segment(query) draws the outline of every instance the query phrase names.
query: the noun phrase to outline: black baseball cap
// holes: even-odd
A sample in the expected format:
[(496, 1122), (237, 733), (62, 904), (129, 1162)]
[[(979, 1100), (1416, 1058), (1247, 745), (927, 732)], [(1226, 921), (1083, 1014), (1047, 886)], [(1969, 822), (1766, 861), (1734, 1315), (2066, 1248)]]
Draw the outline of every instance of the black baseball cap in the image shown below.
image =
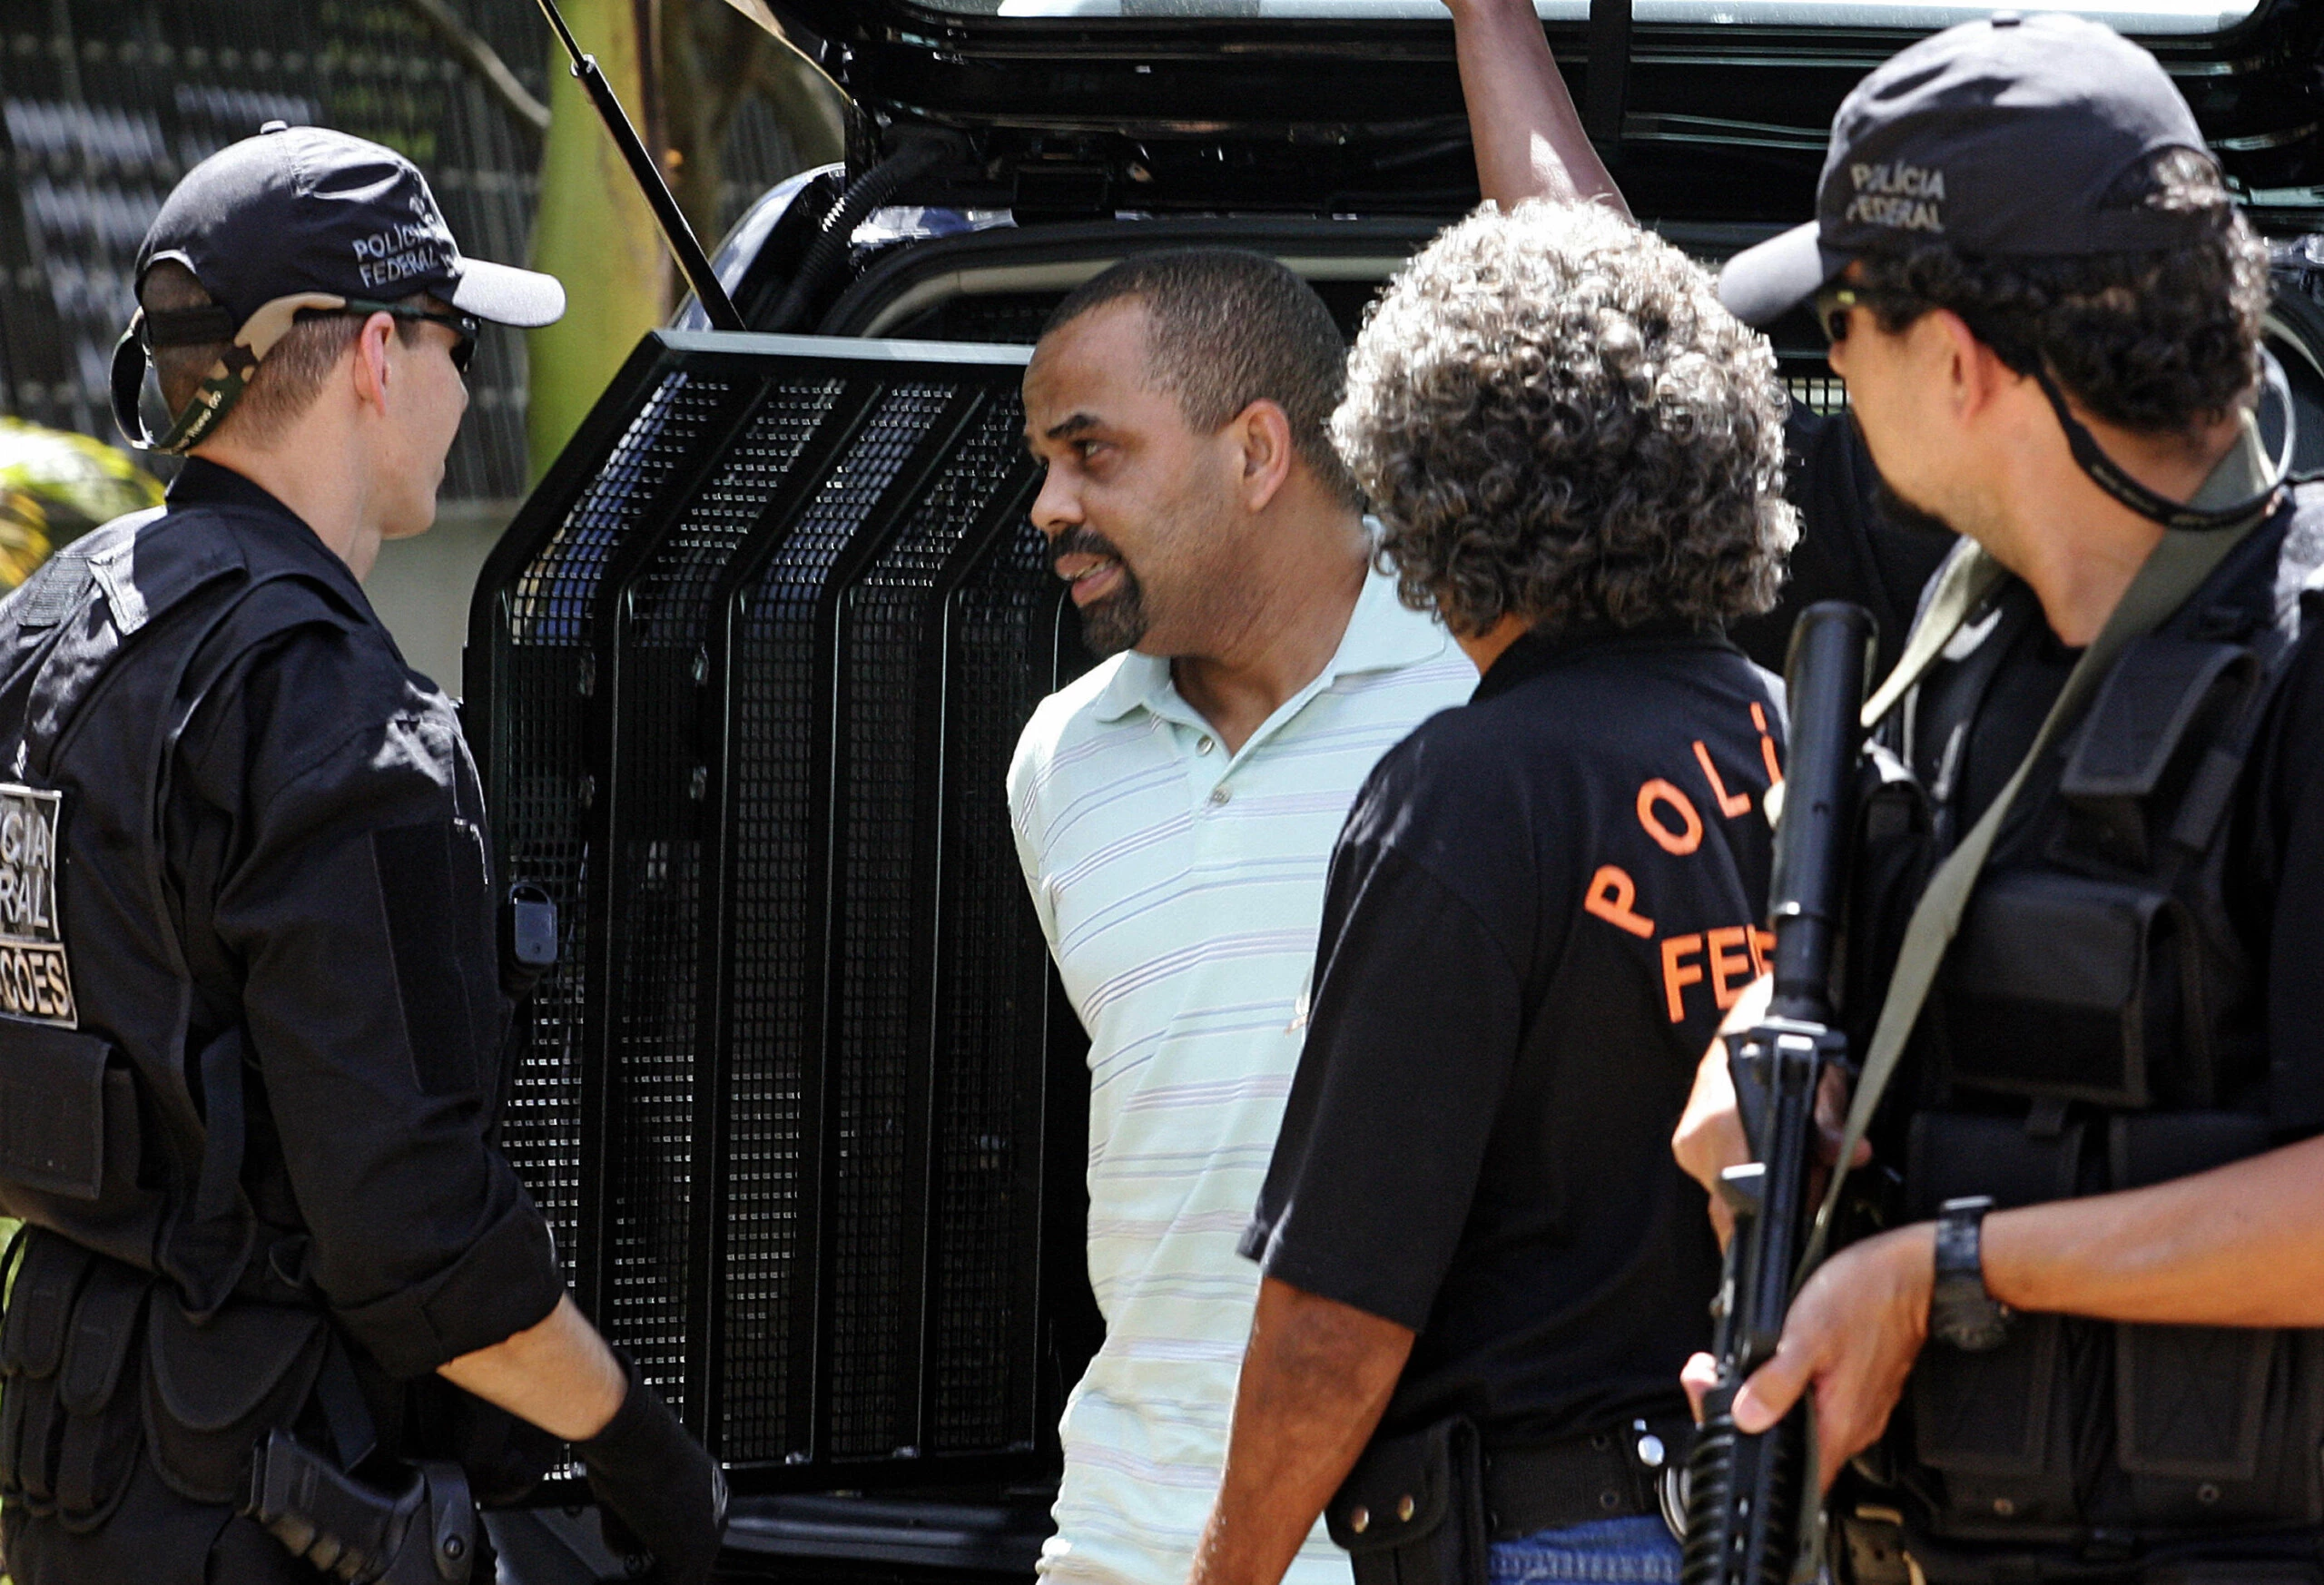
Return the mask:
[[(473, 335), (477, 320), (530, 329), (554, 322), (565, 312), (565, 292), (554, 276), (463, 257), (422, 175), (409, 161), (389, 148), (335, 131), (274, 123), (194, 166), (165, 200), (140, 247), (133, 277), (141, 294), (149, 271), (166, 260), (188, 269), (215, 305), (147, 314), (141, 307), (114, 351), (110, 389), (116, 422), (131, 446), (142, 450), (184, 453), (202, 442), (231, 411), (261, 361), (302, 315), (357, 311), (415, 312), (399, 300), (426, 293), (450, 305), (460, 335)], [(147, 434), (138, 406), (151, 348), (172, 345), (223, 345), (223, 355), (162, 438)]]
[(564, 289), (553, 276), (463, 256), (421, 172), (392, 149), (336, 131), (272, 123), (259, 134), (231, 145), (192, 168), (164, 202), (136, 255), (135, 276), (139, 286), (155, 262), (172, 259), (186, 267), (240, 327), (268, 302), (305, 292), (367, 300), (393, 300), (427, 292), (480, 320), (529, 329), (556, 321), (565, 310)]
[(1839, 107), (1817, 192), (1817, 219), (1736, 255), (1719, 275), (1719, 299), (1741, 320), (1764, 326), (1817, 292), (1857, 258), (1939, 240), (1969, 257), (2025, 257), (2157, 251), (2185, 244), (2204, 222), (2202, 217), (2142, 205), (2125, 182), (2158, 152), (2206, 147), (2191, 112), (2152, 54), (2103, 25), (2064, 14), (2004, 15), (1952, 27), (1905, 49), (1867, 74)]

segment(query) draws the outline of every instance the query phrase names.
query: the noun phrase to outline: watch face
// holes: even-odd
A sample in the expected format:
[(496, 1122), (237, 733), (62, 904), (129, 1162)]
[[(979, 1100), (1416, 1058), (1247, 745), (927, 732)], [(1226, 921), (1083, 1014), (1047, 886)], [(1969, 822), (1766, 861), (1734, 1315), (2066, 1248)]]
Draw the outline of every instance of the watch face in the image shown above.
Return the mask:
[(1980, 1295), (1973, 1307), (1988, 1313), (1981, 1314), (1965, 1313), (1971, 1306), (1965, 1306), (1934, 1324), (1933, 1329), (1939, 1340), (1962, 1352), (1985, 1352), (1999, 1347), (2008, 1337), (2010, 1312), (1996, 1302)]
[(1990, 1200), (1980, 1198), (1946, 1202), (1936, 1223), (1934, 1255), (1935, 1268), (1931, 1301), (1931, 1333), (1941, 1341), (1964, 1352), (1984, 1352), (1994, 1348), (2006, 1339), (2010, 1312), (1987, 1292), (1981, 1269), (1981, 1229), (1983, 1215), (1991, 1207)]

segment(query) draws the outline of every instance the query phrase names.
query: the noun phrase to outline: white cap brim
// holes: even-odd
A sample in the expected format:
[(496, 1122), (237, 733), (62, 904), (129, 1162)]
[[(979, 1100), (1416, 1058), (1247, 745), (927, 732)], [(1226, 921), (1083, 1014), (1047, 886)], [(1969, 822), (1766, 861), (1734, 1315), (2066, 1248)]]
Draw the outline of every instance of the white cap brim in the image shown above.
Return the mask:
[(1822, 245), (1818, 222), (1809, 222), (1740, 252), (1728, 261), (1718, 276), (1718, 291), (1722, 305), (1746, 324), (1764, 328), (1811, 297), (1844, 271), (1855, 256)]
[(448, 300), (458, 310), (487, 321), (519, 328), (537, 328), (556, 322), (566, 312), (566, 300), (563, 285), (554, 276), (470, 258), (462, 258), (460, 277), (449, 290)]

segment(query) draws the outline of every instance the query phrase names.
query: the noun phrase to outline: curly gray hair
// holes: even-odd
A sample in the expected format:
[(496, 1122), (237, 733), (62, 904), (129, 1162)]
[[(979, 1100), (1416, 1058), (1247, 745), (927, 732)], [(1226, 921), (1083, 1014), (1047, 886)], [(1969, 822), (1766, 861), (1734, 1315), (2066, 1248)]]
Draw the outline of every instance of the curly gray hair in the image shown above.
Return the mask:
[(1793, 510), (1781, 497), (1785, 398), (1768, 342), (1721, 309), (1708, 274), (1669, 244), (1600, 208), (1533, 202), (1503, 214), (1489, 207), (1451, 228), (1422, 252), (1370, 311), (1351, 359), (1346, 395), (1333, 417), (1333, 438), (1386, 528), (1380, 552), (1410, 606), (1438, 611), (1457, 635), (1481, 635), (1513, 611), (1544, 635), (1597, 621), (1625, 628), (1660, 619), (1712, 625), (1770, 608), (1795, 532)]

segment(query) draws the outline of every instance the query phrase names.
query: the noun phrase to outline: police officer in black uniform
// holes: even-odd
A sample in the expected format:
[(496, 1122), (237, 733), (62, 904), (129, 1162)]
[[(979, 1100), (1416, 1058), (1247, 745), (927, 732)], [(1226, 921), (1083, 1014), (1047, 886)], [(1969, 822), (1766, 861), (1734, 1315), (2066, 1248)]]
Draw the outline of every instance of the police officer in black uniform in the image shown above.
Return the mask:
[[(423, 532), (466, 399), (461, 376), (480, 320), (539, 326), (564, 310), (555, 280), (462, 257), (419, 171), (392, 151), (331, 132), (274, 126), (197, 166), (162, 206), (137, 260), (141, 310), (115, 363), (115, 406), (134, 441), (188, 456), (166, 503), (77, 539), (0, 606), (0, 1209), (24, 1220), (0, 1346), (0, 1540), (16, 1585), (491, 1579), (474, 1503), (517, 1497), (569, 1441), (623, 1542), (670, 1582), (707, 1580), (724, 1521), (723, 1479), (653, 1390), (602, 1341), (564, 1293), (548, 1230), (492, 1139), (508, 1081), (502, 1048), (513, 995), (548, 954), (537, 938), (499, 960), (499, 896), (478, 785), (450, 702), (405, 665), (359, 586), (382, 540)], [(135, 409), (149, 352), (177, 418), (157, 442)]]
[[(1879, 722), (1848, 948), (1847, 1020), (1863, 1065), (1830, 1153), (1889, 1180), (1885, 1230), (1846, 1246), (1798, 1294), (1778, 1352), (1737, 1399), (1738, 1424), (1759, 1431), (1811, 1392), (1844, 1572), (1861, 1581), (2310, 1581), (2324, 1572), (2324, 651), (2314, 633), (2324, 499), (2290, 487), (2259, 439), (2265, 254), (2230, 202), (2186, 105), (2152, 55), (2093, 22), (2002, 15), (1923, 40), (1871, 74), (1839, 110), (1814, 222), (1736, 257), (1721, 276), (1722, 300), (1756, 323), (1812, 300), (1886, 484), (1965, 537), (1925, 596), (1912, 637), (1868, 710)], [(1744, 1157), (1721, 1048), (1702, 1065), (1678, 1151), (1704, 1185)]]

